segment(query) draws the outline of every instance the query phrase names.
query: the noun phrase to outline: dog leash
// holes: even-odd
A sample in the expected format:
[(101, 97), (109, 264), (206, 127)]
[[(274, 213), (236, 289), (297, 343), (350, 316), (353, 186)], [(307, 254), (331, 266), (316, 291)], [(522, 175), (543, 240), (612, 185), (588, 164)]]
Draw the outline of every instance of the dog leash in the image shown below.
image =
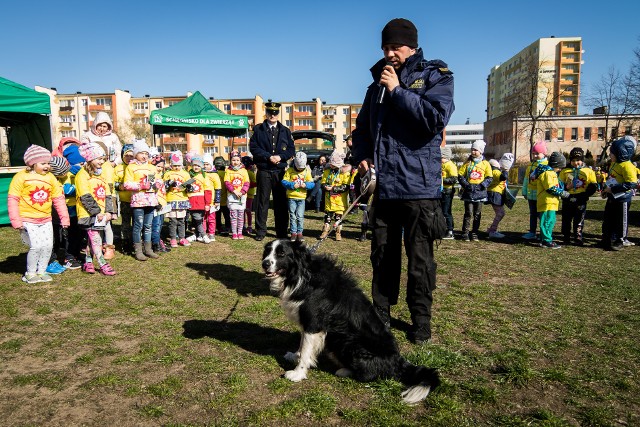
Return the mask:
[(340, 226), (347, 215), (358, 203), (363, 196), (370, 197), (373, 193), (376, 186), (376, 177), (375, 170), (370, 167), (362, 178), (363, 182), (361, 188), (361, 193), (351, 204), (344, 213), (342, 217), (337, 221), (334, 224), (325, 237), (321, 239), (309, 248), (309, 252), (315, 253), (322, 243)]

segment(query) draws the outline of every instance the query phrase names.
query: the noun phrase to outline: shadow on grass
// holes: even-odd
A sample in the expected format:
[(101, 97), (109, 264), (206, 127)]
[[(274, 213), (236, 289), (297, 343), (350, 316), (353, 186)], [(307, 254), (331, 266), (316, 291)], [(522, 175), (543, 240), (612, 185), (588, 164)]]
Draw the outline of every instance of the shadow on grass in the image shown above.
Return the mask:
[(24, 273), (26, 269), (26, 253), (21, 253), (23, 254), (9, 256), (4, 260), (0, 262), (0, 270), (4, 273)]
[(236, 291), (238, 295), (247, 296), (258, 296), (269, 295), (269, 285), (262, 274), (254, 271), (247, 271), (235, 265), (211, 263), (213, 264), (197, 263), (187, 263), (186, 267), (193, 269), (208, 280), (214, 280), (218, 281), (228, 288)]

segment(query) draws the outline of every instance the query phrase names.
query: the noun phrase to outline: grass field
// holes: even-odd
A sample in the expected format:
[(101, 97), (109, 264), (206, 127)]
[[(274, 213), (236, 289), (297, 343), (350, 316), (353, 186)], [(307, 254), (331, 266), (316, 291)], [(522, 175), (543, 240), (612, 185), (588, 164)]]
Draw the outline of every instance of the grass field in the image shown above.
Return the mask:
[[(444, 384), (419, 405), (410, 408), (399, 401), (402, 385), (391, 380), (365, 384), (334, 376), (326, 359), (301, 383), (291, 383), (281, 376), (290, 367), (282, 356), (298, 346), (299, 333), (286, 319), (261, 274), (260, 259), (264, 242), (218, 237), (215, 243), (176, 249), (155, 261), (139, 262), (120, 254), (111, 262), (118, 274), (113, 278), (70, 271), (54, 278), (54, 283), (27, 285), (19, 280), (25, 268), (27, 250), (11, 227), (0, 227), (0, 424), (4, 426), (48, 425), (143, 426), (347, 425), (366, 426), (627, 426), (640, 425), (640, 390), (638, 379), (640, 364), (640, 245), (617, 252), (605, 252), (594, 247), (565, 247), (556, 251), (531, 246), (518, 238), (528, 225), (526, 205), (520, 200), (504, 219), (501, 229), (509, 237), (503, 242), (444, 241), (437, 247), (438, 287), (434, 295), (433, 341), (417, 347), (405, 338), (410, 317), (404, 302), (392, 309), (392, 328), (404, 355), (413, 362), (439, 368)], [(359, 232), (359, 215), (351, 215), (342, 242), (326, 240), (319, 250), (335, 254), (356, 276), (365, 292), (370, 295), (369, 244), (354, 241)], [(586, 229), (589, 244), (597, 242), (604, 202), (591, 200)], [(305, 226), (313, 244), (321, 226), (321, 214), (308, 213)], [(640, 217), (637, 200), (632, 207), (630, 238), (640, 244)], [(454, 205), (457, 227), (462, 223), (462, 205), (458, 199)], [(484, 209), (483, 230), (493, 217), (492, 209)]]

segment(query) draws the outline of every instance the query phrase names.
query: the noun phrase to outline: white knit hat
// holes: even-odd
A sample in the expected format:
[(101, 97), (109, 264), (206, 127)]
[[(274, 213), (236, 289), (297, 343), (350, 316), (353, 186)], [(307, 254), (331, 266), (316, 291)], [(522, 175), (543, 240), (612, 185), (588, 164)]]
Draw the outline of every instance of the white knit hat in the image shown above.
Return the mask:
[(486, 146), (486, 142), (482, 140), (477, 140), (472, 143), (471, 149), (475, 149), (479, 151), (480, 153), (484, 153), (485, 148)]
[(306, 167), (307, 163), (307, 154), (301, 151), (299, 151), (295, 153), (294, 164), (295, 168), (299, 169), (303, 169)]
[(489, 162), (489, 163), (492, 167), (499, 168), (500, 168), (500, 165), (498, 161), (494, 159), (490, 159)]
[(511, 153), (504, 153), (501, 158), (499, 162), (500, 163), (500, 167), (505, 170), (509, 170), (512, 166), (514, 162), (514, 155)]
[(146, 143), (146, 141), (143, 137), (143, 139), (134, 139), (133, 142), (133, 154), (135, 157), (138, 153), (143, 152), (147, 152), (149, 155), (149, 147)]

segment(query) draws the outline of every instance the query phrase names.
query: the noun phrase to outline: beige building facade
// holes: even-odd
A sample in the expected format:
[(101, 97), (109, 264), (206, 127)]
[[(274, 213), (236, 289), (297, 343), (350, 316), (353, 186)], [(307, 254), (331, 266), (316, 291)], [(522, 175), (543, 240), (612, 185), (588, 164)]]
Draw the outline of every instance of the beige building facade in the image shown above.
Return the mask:
[(523, 99), (528, 98), (522, 94), (530, 87), (536, 86), (536, 94), (530, 97), (532, 105), (536, 104), (533, 110), (545, 115), (577, 115), (580, 95), (580, 80), (583, 50), (581, 37), (568, 37), (562, 38), (550, 37), (537, 40), (503, 63), (492, 68), (487, 79), (487, 121), (515, 111), (523, 115)]
[[(623, 117), (611, 115), (607, 119), (601, 115), (580, 115), (578, 116), (546, 116), (535, 125), (533, 142), (546, 141), (548, 152), (558, 151), (567, 153), (577, 146), (583, 148), (585, 152), (590, 151), (595, 160), (600, 154), (606, 142), (623, 135), (631, 135), (637, 138), (640, 133), (640, 115), (630, 115)], [(503, 154), (509, 152), (514, 154), (517, 163), (526, 163), (530, 161), (530, 138), (532, 126), (531, 121), (524, 117), (517, 117), (507, 114), (484, 123), (484, 136), (487, 143), (484, 154), (488, 158), (497, 158)]]

